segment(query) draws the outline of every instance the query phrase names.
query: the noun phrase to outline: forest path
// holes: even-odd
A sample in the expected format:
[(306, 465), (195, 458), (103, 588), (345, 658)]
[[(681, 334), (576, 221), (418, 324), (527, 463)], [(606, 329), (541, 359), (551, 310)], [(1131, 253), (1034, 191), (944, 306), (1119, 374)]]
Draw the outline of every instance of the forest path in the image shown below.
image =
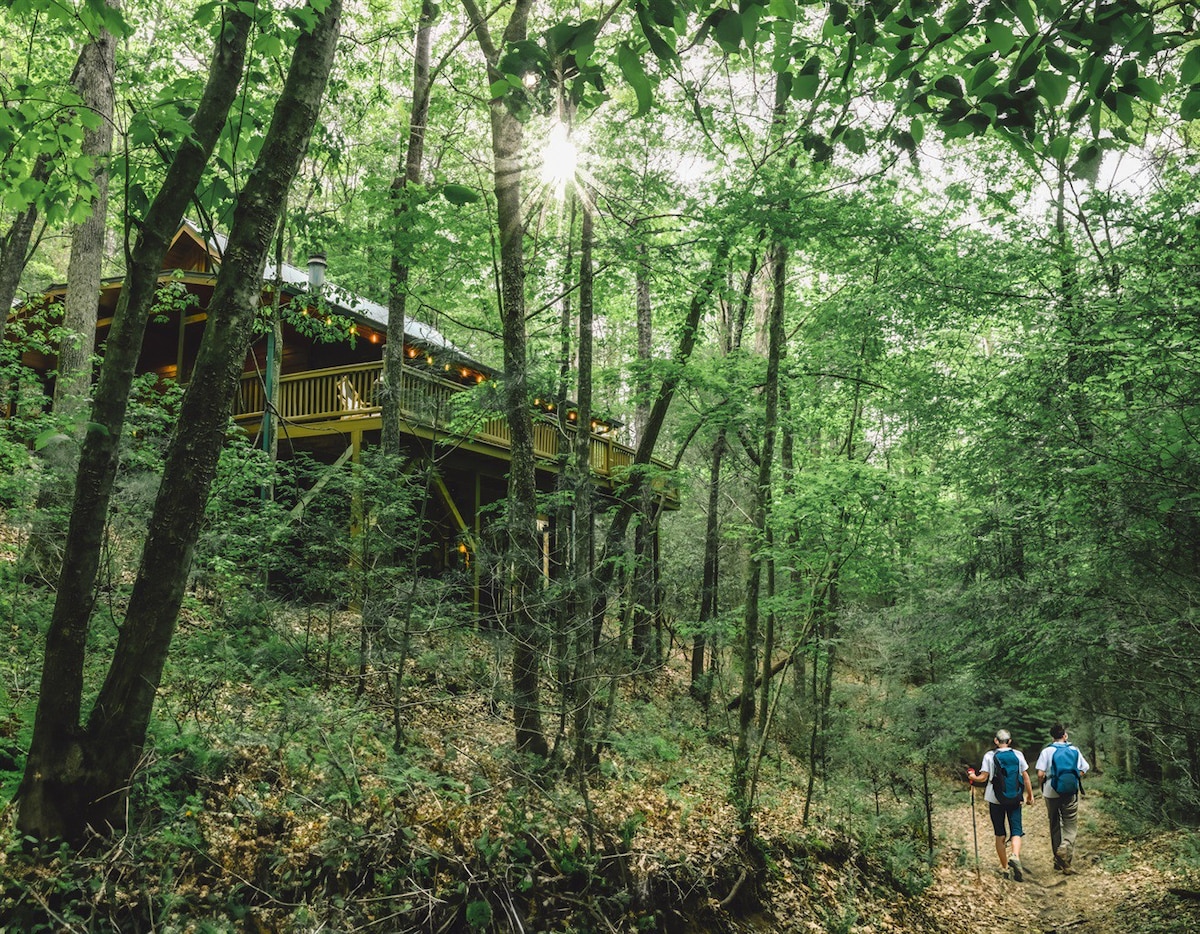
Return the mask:
[[(1020, 883), (1001, 877), (986, 803), (981, 790), (975, 790), (974, 819), (978, 835), (979, 871), (977, 881), (970, 795), (964, 785), (956, 803), (940, 810), (935, 825), (950, 858), (944, 859), (927, 898), (938, 904), (934, 912), (945, 925), (970, 930), (991, 920), (1035, 934), (1104, 934), (1159, 929), (1142, 924), (1161, 909), (1170, 878), (1163, 865), (1171, 856), (1166, 844), (1153, 838), (1134, 840), (1122, 835), (1098, 802), (1102, 792), (1090, 791), (1081, 801), (1073, 875), (1054, 870), (1046, 808), (1039, 794), (1033, 805), (1024, 807), (1021, 863), (1025, 880)], [(1185, 913), (1192, 907), (1179, 905)]]

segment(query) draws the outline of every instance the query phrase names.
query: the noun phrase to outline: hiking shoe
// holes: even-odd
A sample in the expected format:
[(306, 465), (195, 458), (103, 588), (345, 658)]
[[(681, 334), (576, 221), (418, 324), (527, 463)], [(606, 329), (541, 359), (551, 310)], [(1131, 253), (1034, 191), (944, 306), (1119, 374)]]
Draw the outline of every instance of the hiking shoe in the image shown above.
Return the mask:
[(1009, 864), (1011, 868), (1014, 881), (1019, 882), (1023, 882), (1023, 874), (1020, 862), (1016, 859), (1010, 859)]
[(1070, 843), (1062, 842), (1055, 852), (1056, 862), (1061, 863), (1063, 870), (1069, 870), (1071, 866), (1073, 853)]

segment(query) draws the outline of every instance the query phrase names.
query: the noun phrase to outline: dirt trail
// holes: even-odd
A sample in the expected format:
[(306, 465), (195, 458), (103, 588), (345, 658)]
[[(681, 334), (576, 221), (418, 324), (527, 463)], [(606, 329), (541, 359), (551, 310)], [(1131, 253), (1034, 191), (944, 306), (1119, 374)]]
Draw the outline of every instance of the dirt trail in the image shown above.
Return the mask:
[(1075, 873), (1068, 876), (1054, 869), (1046, 809), (1039, 794), (1033, 805), (1024, 807), (1023, 822), (1025, 834), (1021, 853), (1024, 881), (1020, 883), (1001, 877), (982, 791), (976, 790), (975, 819), (978, 832), (979, 877), (977, 882), (970, 799), (964, 786), (960, 796), (962, 803), (942, 808), (937, 829), (950, 852), (927, 895), (935, 903), (938, 922), (950, 929), (973, 930), (990, 917), (1014, 929), (1045, 934), (1098, 934), (1143, 929), (1138, 922), (1160, 904), (1169, 882), (1157, 858), (1165, 856), (1152, 845), (1137, 847), (1119, 834), (1099, 805), (1099, 793), (1094, 790), (1082, 799), (1074, 864)]

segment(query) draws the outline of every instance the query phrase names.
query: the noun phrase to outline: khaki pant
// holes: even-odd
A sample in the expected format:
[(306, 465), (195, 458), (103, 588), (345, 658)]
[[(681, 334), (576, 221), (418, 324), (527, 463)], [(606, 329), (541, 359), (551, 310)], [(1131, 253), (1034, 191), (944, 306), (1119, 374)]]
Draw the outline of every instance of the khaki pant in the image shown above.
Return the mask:
[(1052, 849), (1055, 855), (1055, 868), (1065, 868), (1058, 855), (1061, 844), (1066, 844), (1069, 853), (1073, 855), (1077, 832), (1078, 805), (1079, 799), (1078, 794), (1053, 798), (1045, 797), (1050, 829)]

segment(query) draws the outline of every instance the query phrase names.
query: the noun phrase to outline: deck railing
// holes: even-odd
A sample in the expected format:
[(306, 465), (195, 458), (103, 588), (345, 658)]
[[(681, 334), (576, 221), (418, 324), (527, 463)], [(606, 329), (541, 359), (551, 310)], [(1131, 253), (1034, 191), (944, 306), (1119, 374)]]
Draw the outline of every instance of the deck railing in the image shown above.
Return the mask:
[[(283, 376), (279, 383), (278, 416), (293, 423), (348, 420), (376, 415), (382, 412), (383, 364), (378, 362), (325, 369)], [(424, 429), (443, 432), (450, 436), (468, 438), (504, 449), (511, 448), (511, 434), (505, 417), (486, 413), (473, 418), (469, 411), (452, 403), (465, 387), (413, 367), (404, 370), (400, 399), (405, 418)], [(598, 476), (611, 477), (634, 462), (634, 449), (600, 433), (591, 435), (591, 467)], [(258, 373), (243, 376), (234, 411), (235, 421), (248, 423), (261, 419), (265, 408), (264, 386)], [(533, 424), (535, 456), (544, 459), (557, 459), (561, 428), (555, 419), (536, 416)], [(662, 489), (672, 500), (678, 494), (672, 489)], [(574, 426), (565, 429), (574, 436)], [(655, 461), (657, 467), (666, 468), (665, 464)]]

